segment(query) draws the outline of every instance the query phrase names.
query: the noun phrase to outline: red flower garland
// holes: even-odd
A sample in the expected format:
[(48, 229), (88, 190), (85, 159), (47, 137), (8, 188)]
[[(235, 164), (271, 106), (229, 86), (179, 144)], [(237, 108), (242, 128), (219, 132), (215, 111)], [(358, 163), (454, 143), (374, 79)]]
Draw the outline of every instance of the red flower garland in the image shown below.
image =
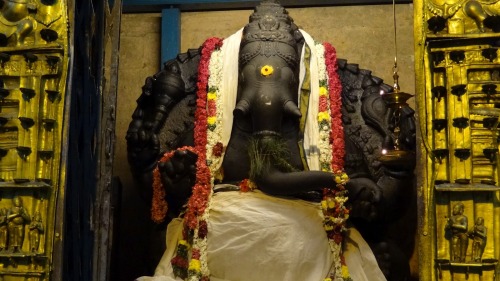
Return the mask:
[[(183, 239), (189, 243), (192, 243), (191, 236), (198, 227), (198, 238), (205, 239), (208, 232), (208, 226), (206, 220), (198, 220), (204, 213), (208, 205), (212, 189), (211, 182), (211, 175), (210, 170), (207, 164), (207, 131), (208, 127), (207, 120), (209, 113), (213, 113), (215, 103), (207, 102), (207, 95), (209, 74), (209, 65), (212, 52), (222, 46), (223, 40), (219, 38), (210, 38), (202, 45), (200, 62), (198, 67), (197, 98), (195, 116), (194, 138), (195, 150), (198, 156), (196, 164), (196, 181), (193, 187), (191, 196), (188, 201), (187, 208), (184, 218)], [(184, 278), (192, 274), (198, 276), (199, 272), (192, 272), (192, 270), (188, 270), (188, 264), (183, 261), (187, 259), (187, 253), (183, 251), (182, 247), (178, 247), (177, 254), (171, 261), (175, 275)], [(217, 144), (210, 153), (217, 155), (222, 153), (223, 148), (222, 144)], [(191, 260), (200, 260), (200, 250), (193, 249), (191, 256)], [(199, 275), (201, 281), (208, 281), (209, 277)]]
[(340, 79), (337, 72), (338, 68), (337, 63), (337, 57), (335, 48), (329, 43), (325, 42), (324, 44), (326, 69), (329, 77), (328, 82), (330, 101), (331, 122), (330, 143), (332, 147), (332, 160), (331, 164), (333, 172), (337, 174), (343, 171), (345, 150), (344, 138), (344, 134), (341, 117), (342, 117), (341, 109), (342, 103), (341, 97), (342, 87)]
[[(342, 122), (342, 97), (341, 99), (342, 87), (341, 82), (337, 72), (338, 69), (336, 51), (334, 47), (328, 42), (323, 44), (325, 50), (324, 54), (326, 67), (328, 78), (328, 83), (330, 103), (331, 128), (329, 141), (332, 149), (331, 169), (335, 176), (336, 188), (325, 188), (323, 191), (323, 200), (334, 198), (339, 195), (346, 196), (344, 176), (344, 161), (345, 151), (344, 132)], [(331, 230), (327, 230), (327, 235), (329, 239), (338, 245), (342, 244), (343, 238), (343, 225), (329, 225), (333, 227)], [(348, 208), (340, 208), (337, 204), (334, 208), (325, 210), (327, 216), (343, 218), (349, 215), (350, 211)], [(341, 251), (340, 258), (341, 266), (346, 266), (345, 257)], [(330, 274), (330, 279), (337, 280), (337, 274), (343, 275), (335, 271)], [(341, 280), (353, 280), (349, 277), (341, 276)], [(320, 107), (324, 105), (320, 102)], [(338, 176), (341, 180), (336, 180)]]
[[(163, 222), (166, 216), (168, 209), (168, 205), (165, 199), (166, 195), (165, 189), (161, 181), (161, 176), (157, 165), (153, 172), (153, 190), (151, 212), (151, 218), (154, 222), (159, 224)], [(172, 151), (172, 155), (165, 154), (163, 158), (159, 161), (166, 161), (172, 157), (173, 153)]]
[(217, 38), (209, 38), (202, 46), (201, 56), (198, 69), (197, 96), (197, 108), (195, 112), (195, 120), (194, 137), (195, 149), (198, 153), (196, 179), (193, 189), (193, 193), (188, 202), (188, 207), (184, 218), (186, 227), (194, 231), (198, 224), (198, 217), (203, 214), (207, 206), (209, 196), (211, 192), (211, 177), (209, 168), (206, 161), (207, 129), (208, 129), (207, 120), (208, 113), (207, 110), (207, 90), (209, 74), (209, 65), (212, 52), (222, 46), (223, 39)]

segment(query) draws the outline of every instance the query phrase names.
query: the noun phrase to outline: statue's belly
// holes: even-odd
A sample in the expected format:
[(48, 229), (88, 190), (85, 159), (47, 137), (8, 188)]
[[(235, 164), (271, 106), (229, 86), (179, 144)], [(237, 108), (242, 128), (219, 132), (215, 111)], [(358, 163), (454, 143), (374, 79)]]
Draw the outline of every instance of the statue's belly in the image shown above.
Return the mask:
[(332, 264), (332, 255), (323, 226), (320, 205), (293, 199), (285, 199), (268, 196), (259, 192), (244, 193), (236, 192), (222, 192), (215, 194), (212, 200), (209, 223), (208, 246), (208, 263), (212, 276), (211, 280), (229, 280), (252, 281), (259, 280), (263, 281), (288, 280), (322, 280), (327, 276)]

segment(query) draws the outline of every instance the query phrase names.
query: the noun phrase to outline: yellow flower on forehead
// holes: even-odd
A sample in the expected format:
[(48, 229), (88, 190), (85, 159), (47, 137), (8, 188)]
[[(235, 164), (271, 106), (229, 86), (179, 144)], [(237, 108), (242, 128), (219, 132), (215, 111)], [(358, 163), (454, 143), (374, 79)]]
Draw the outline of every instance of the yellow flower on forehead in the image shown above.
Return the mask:
[(326, 96), (328, 95), (328, 91), (326, 87), (322, 86), (319, 88), (319, 95), (322, 96)]
[(264, 65), (261, 69), (261, 74), (266, 77), (271, 75), (274, 71), (273, 67), (269, 65)]
[(208, 92), (207, 95), (207, 99), (210, 100), (215, 100), (216, 98), (217, 97), (215, 92)]

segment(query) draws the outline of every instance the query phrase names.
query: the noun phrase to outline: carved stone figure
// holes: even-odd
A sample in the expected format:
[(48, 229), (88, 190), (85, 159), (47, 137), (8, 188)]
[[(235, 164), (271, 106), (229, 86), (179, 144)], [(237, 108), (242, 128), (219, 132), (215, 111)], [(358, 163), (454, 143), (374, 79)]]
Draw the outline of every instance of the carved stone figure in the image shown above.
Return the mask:
[(27, 211), (23, 206), (21, 198), (16, 196), (12, 200), (13, 206), (9, 209), (7, 214), (8, 226), (9, 238), (8, 242), (9, 246), (9, 250), (12, 252), (20, 252), (24, 241), (24, 233), (25, 225), (29, 223), (31, 219)]
[[(150, 186), (158, 186), (158, 180), (153, 184), (153, 171), (164, 152), (173, 152), (159, 162), (156, 177), (165, 188), (169, 217), (174, 218), (182, 212), (187, 201), (191, 197), (188, 205), (199, 204), (200, 171), (206, 164), (213, 174), (215, 193), (211, 199), (210, 227), (212, 235), (208, 237), (208, 251), (214, 258), (208, 260), (209, 267), (215, 268), (214, 264), (235, 262), (234, 253), (215, 254), (210, 245), (219, 241), (246, 245), (245, 234), (231, 232), (232, 227), (218, 228), (214, 222), (256, 217), (252, 223), (269, 221), (274, 213), (288, 213), (296, 228), (266, 234), (258, 227), (252, 229), (252, 240), (279, 249), (288, 238), (278, 241), (270, 239), (298, 232), (310, 242), (302, 248), (288, 247), (300, 251), (312, 247), (318, 251), (293, 267), (300, 268), (305, 265), (325, 266), (310, 271), (324, 278), (329, 272), (322, 258), (330, 255), (317, 246), (317, 237), (325, 237), (318, 212), (323, 204), (327, 207), (340, 203), (330, 198), (321, 204), (323, 188), (328, 187), (334, 190), (345, 183), (352, 212), (345, 211), (364, 237), (358, 243), (369, 243), (383, 271), (388, 280), (404, 280), (409, 274), (408, 253), (396, 246), (392, 238), (401, 237), (400, 233), (393, 233), (388, 225), (394, 225), (406, 209), (413, 193), (408, 191), (407, 186), (411, 181), (414, 164), (386, 167), (377, 160), (381, 154), (381, 149), (394, 147), (395, 138), (389, 129), (393, 124), (392, 113), (380, 96), (380, 91), (390, 92), (392, 88), (356, 65), (338, 59), (336, 64), (342, 90), (338, 102), (342, 101), (340, 123), (321, 123), (323, 110), (318, 101), (324, 93), (317, 93), (316, 100), (308, 98), (327, 86), (310, 77), (319, 72), (315, 64), (307, 62), (318, 57), (317, 46), (307, 33), (299, 30), (283, 8), (275, 1), (267, 0), (256, 8), (244, 30), (230, 37), (221, 44), (227, 55), (221, 55), (224, 67), (211, 66), (210, 72), (222, 71), (220, 82), (212, 74), (208, 83), (219, 83), (220, 87), (208, 87), (207, 106), (199, 99), (203, 91), (197, 88), (204, 74), (197, 71), (200, 63), (200, 55), (212, 41), (208, 40), (202, 49), (190, 51), (167, 63), (162, 71), (147, 79), (127, 134), (129, 163), (137, 180), (143, 185), (148, 197), (152, 197)], [(330, 169), (330, 163), (322, 162), (328, 149), (313, 141), (311, 125), (326, 135), (327, 144), (330, 130), (338, 132), (331, 140), (346, 138), (340, 150), (345, 150), (344, 169), (350, 180)], [(402, 149), (415, 150), (415, 128), (412, 109), (405, 108), (401, 116), (401, 132), (398, 140)], [(285, 263), (300, 254), (291, 252), (261, 270), (268, 280), (284, 280)], [(221, 138), (207, 138), (212, 150), (209, 161), (196, 151), (200, 134), (211, 134), (219, 132)], [(206, 234), (206, 224), (200, 223), (195, 233), (202, 240)], [(259, 190), (245, 195), (235, 191), (248, 188), (248, 181)], [(199, 269), (196, 252), (188, 267), (194, 271)], [(383, 280), (374, 268), (372, 275), (361, 277), (367, 280)], [(250, 263), (256, 261), (250, 246), (245, 251)], [(205, 130), (199, 130), (200, 118), (207, 118), (208, 125)], [(180, 259), (173, 259), (173, 270), (168, 262), (166, 270), (175, 271)], [(358, 273), (359, 267), (349, 268), (352, 277), (367, 273)], [(238, 211), (258, 212), (261, 216), (240, 215)], [(357, 231), (352, 227), (349, 239), (355, 239)], [(307, 219), (298, 209), (314, 214)], [(265, 280), (246, 275), (243, 280)], [(171, 230), (179, 221), (175, 218), (169, 226)], [(310, 237), (310, 230), (318, 231), (318, 236)], [(368, 247), (360, 251), (372, 255)], [(238, 274), (223, 268), (225, 274)], [(166, 208), (154, 208), (160, 212), (167, 212)], [(311, 202), (303, 205), (297, 198)], [(213, 92), (224, 89), (220, 96)], [(196, 149), (180, 149), (187, 145)], [(189, 209), (184, 221), (189, 221)], [(236, 53), (229, 52), (228, 48), (234, 48)], [(329, 223), (323, 222), (328, 232)], [(340, 234), (340, 228), (336, 232), (332, 237)], [(211, 270), (215, 275), (221, 271)], [(218, 97), (230, 100), (219, 101)], [(294, 205), (290, 210), (284, 207)], [(313, 280), (307, 277), (300, 280)]]
[(5, 208), (1, 208), (0, 211), (0, 251), (4, 251), (7, 250), (8, 233), (7, 218), (7, 209)]
[(467, 233), (468, 225), (468, 219), (464, 214), (464, 203), (458, 202), (453, 206), (453, 210), (452, 215), (448, 220), (448, 222), (445, 227), (451, 231), (451, 261), (456, 262), (465, 262), (466, 254), (468, 246), (468, 237)]
[(34, 216), (32, 221), (29, 226), (29, 237), (30, 251), (33, 253), (37, 253), (39, 248), (40, 240), (40, 234), (44, 232), (44, 229), (40, 212), (36, 212)]
[(480, 217), (478, 217), (475, 222), (475, 224), (473, 228), (469, 231), (469, 235), (472, 239), (472, 257), (473, 261), (477, 262), (481, 262), (481, 258), (484, 252), (485, 246), (486, 246), (487, 236), (487, 229), (484, 225), (484, 218)]

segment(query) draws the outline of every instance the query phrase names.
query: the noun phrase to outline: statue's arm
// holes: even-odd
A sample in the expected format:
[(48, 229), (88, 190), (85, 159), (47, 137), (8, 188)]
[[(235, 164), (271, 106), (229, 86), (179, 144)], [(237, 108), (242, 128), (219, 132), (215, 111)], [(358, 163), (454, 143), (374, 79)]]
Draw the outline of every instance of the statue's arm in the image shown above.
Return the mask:
[(145, 201), (150, 202), (153, 196), (153, 172), (155, 168), (159, 169), (161, 182), (166, 190), (166, 198), (168, 206), (168, 216), (172, 217), (178, 215), (189, 196), (194, 179), (193, 164), (193, 158), (184, 153), (176, 153), (174, 158), (166, 162), (157, 164), (166, 152), (175, 151), (180, 147), (193, 145), (194, 108), (196, 104), (197, 72), (199, 61), (199, 50), (194, 49), (179, 55), (174, 59), (166, 62), (163, 70), (152, 76), (147, 78), (140, 97), (137, 101), (137, 107), (133, 114), (127, 133), (127, 147), (128, 159), (136, 185)]
[(9, 211), (9, 213), (7, 217), (8, 220), (10, 220), (19, 216), (20, 216), (20, 214), (16, 212), (17, 213), (13, 213)]
[(182, 80), (174, 61), (169, 64), (169, 67), (146, 79), (145, 84), (142, 89), (142, 93), (137, 102), (137, 107), (134, 112), (126, 135), (129, 163), (133, 171), (140, 173), (147, 171), (151, 171), (155, 166), (160, 150), (160, 145), (158, 135), (168, 115), (169, 111), (184, 94), (184, 89)]
[(453, 221), (452, 228), (462, 230), (466, 230), (467, 228), (467, 218), (464, 217), (459, 219), (454, 219)]
[(20, 211), (22, 218), (27, 222), (25, 223), (29, 223), (31, 222), (31, 218), (28, 213), (26, 209), (24, 207), (23, 208), (22, 207)]
[(178, 103), (196, 90), (197, 68), (199, 61), (199, 54), (198, 50), (191, 50), (186, 53), (180, 54), (176, 58), (165, 63), (164, 69), (152, 76), (147, 78), (145, 84), (142, 89), (142, 93), (137, 102), (137, 107), (134, 112), (126, 135), (127, 143), (128, 160), (131, 168), (134, 179), (144, 193), (143, 196), (148, 202), (151, 195), (152, 177), (153, 171), (164, 152), (176, 148), (165, 144), (164, 140), (160, 139), (160, 135), (172, 128), (165, 127), (165, 122), (169, 117), (172, 110)]
[(255, 180), (260, 189), (264, 192), (269, 194), (278, 196), (295, 195), (305, 192), (319, 190), (326, 187), (333, 187), (334, 185), (333, 174), (328, 172), (316, 171), (305, 171), (284, 173), (274, 169)]

